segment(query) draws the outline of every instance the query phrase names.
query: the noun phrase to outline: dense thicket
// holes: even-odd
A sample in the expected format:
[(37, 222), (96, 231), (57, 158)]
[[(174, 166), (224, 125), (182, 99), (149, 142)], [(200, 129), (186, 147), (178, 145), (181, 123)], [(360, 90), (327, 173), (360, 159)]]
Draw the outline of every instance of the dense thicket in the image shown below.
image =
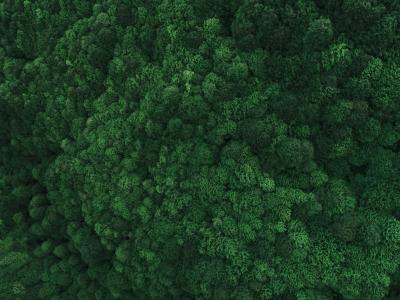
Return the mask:
[(38, 1), (2, 0), (0, 7), (0, 299), (216, 299), (355, 300), (400, 299), (400, 2), (392, 0), (122, 0), (42, 0)]

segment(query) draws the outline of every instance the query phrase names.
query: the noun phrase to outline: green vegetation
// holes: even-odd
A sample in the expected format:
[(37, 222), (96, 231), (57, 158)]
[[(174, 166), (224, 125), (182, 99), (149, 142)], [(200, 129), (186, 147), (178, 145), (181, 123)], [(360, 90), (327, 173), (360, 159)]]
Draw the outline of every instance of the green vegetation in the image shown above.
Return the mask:
[(2, 0), (0, 4), (0, 300), (39, 299), (128, 299), (345, 300), (400, 299), (400, 2), (393, 0), (86, 0)]

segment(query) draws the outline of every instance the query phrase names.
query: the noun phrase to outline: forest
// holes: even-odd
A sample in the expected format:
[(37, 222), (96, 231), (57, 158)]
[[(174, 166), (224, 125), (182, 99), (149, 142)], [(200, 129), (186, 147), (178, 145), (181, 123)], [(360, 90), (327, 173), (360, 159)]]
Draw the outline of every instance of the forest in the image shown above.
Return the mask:
[(400, 300), (400, 0), (21, 0), (0, 0), (0, 300), (92, 300), (125, 299), (152, 300)]

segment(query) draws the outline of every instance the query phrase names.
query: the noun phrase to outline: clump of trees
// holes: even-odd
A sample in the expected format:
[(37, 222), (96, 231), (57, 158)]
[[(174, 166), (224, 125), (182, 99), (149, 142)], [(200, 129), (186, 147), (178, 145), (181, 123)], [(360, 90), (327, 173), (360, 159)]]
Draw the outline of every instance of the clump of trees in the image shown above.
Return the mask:
[(284, 299), (315, 300), (344, 299), (355, 300), (400, 299), (400, 2), (384, 0), (294, 0), (286, 1), (162, 0), (38, 1), (4, 0), (0, 7), (0, 299)]

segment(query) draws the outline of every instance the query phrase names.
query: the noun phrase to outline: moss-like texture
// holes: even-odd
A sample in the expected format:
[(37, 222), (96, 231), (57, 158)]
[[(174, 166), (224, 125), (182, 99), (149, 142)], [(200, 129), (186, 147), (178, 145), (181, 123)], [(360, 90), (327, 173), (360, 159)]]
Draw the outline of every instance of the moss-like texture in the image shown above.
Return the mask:
[(33, 299), (88, 299), (267, 300), (363, 300), (400, 299), (400, 1), (391, 0), (97, 0), (39, 0), (35, 1), (3, 0), (0, 4), (0, 300)]

